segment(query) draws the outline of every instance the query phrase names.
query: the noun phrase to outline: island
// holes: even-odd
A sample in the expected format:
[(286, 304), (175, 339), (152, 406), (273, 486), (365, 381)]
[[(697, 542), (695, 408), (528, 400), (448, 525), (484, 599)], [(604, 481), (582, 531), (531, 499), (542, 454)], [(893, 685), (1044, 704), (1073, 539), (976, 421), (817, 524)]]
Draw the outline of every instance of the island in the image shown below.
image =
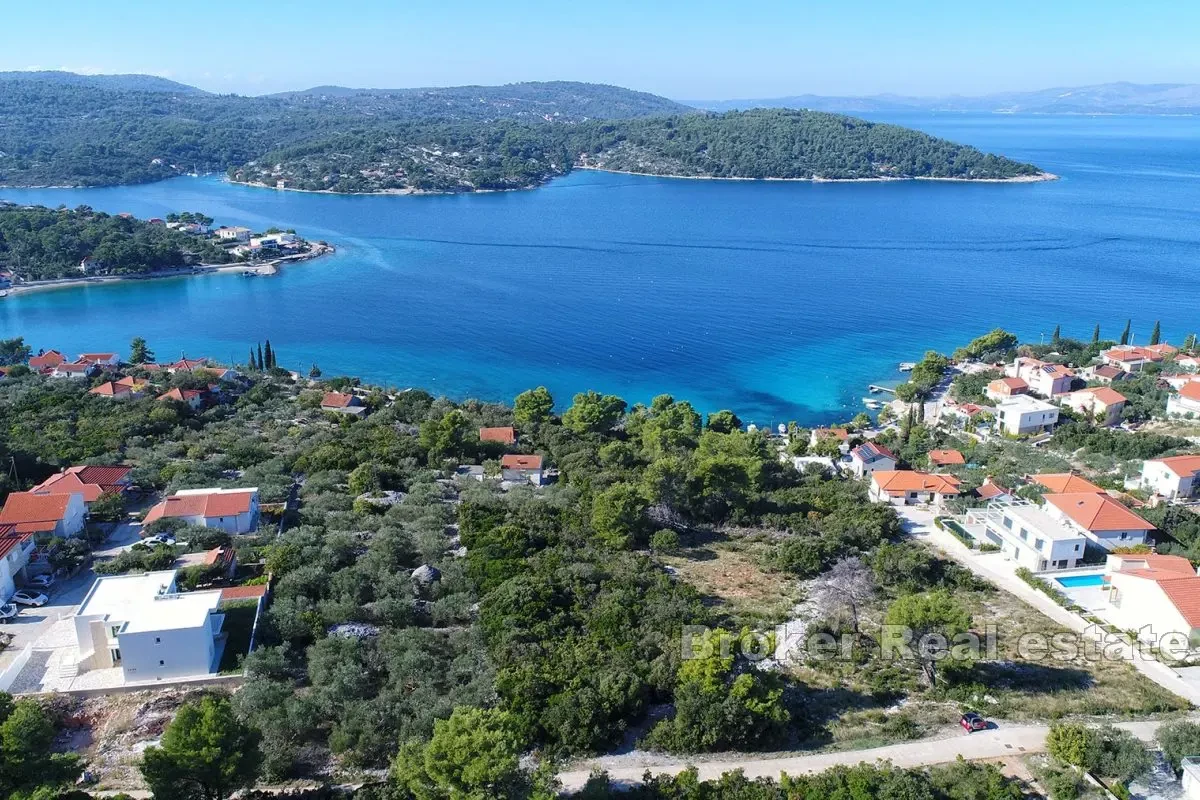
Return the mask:
[(0, 186), (109, 185), (150, 181), (183, 174), (225, 173), (230, 181), (269, 188), (340, 193), (422, 194), (528, 189), (580, 168), (676, 177), (837, 181), (915, 179), (994, 181), (1048, 180), (1055, 177), (1033, 166), (902, 127), (817, 111), (773, 109), (711, 113), (641, 92), (594, 84), (555, 82), (439, 89), (361, 90), (325, 87), (264, 97), (217, 96), (171, 82), (58, 80), (55, 72), (36, 80), (0, 74), (0, 114), (7, 126), (0, 138)]
[(213, 218), (194, 212), (171, 213), (164, 218), (138, 219), (129, 213), (107, 214), (82, 205), (74, 209), (26, 206), (0, 201), (0, 291), (10, 294), (51, 287), (229, 271), (255, 275), (273, 275), (280, 264), (312, 258), (333, 250), (325, 242), (308, 242), (293, 231), (274, 228), (258, 233), (241, 226), (213, 226)]

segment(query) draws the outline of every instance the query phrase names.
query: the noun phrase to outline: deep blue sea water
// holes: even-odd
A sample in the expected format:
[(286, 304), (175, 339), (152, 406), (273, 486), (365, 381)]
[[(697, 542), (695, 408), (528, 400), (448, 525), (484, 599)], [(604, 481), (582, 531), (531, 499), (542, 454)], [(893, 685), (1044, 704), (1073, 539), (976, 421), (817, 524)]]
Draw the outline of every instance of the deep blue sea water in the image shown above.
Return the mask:
[(36, 347), (82, 350), (126, 349), (131, 336), (144, 335), (161, 358), (186, 354), (242, 362), (251, 343), (269, 337), (287, 367), (354, 375), (395, 386), (418, 386), (453, 396), (508, 400), (525, 388), (545, 383), (563, 406), (574, 392), (593, 387), (638, 402), (667, 391), (707, 411), (732, 407), (747, 421), (817, 423), (848, 417), (859, 410), (868, 383), (897, 378), (895, 366), (932, 348), (948, 349), (999, 325), (1034, 340), (1060, 324), (1065, 335), (1089, 336), (1095, 323), (1114, 336), (1130, 317), (1143, 340), (1157, 318), (1170, 339), (1200, 328), (1200, 118), (926, 115), (889, 115), (889, 120), (1034, 163), (1064, 178), (1050, 183), (1003, 185), (923, 182), (839, 184), (675, 180), (580, 172), (532, 191), (443, 197), (333, 196), (236, 187), (215, 178), (183, 178), (142, 186), (78, 190), (0, 190), (2, 199), (159, 216), (173, 210), (201, 210), (225, 224), (289, 227), (336, 244), (340, 252), (263, 280), (228, 275), (49, 291), (0, 300), (0, 336), (22, 335)]

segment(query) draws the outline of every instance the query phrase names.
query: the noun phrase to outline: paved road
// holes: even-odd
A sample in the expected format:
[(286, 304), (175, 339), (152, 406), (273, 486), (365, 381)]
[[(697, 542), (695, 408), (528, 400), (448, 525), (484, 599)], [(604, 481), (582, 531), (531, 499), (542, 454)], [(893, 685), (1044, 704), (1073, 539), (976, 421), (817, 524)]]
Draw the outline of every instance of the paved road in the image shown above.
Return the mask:
[[(700, 762), (672, 761), (651, 766), (607, 767), (609, 777), (614, 783), (628, 785), (640, 783), (645, 773), (673, 776), (689, 766), (696, 766), (701, 780), (714, 779), (727, 772), (741, 769), (749, 779), (763, 777), (777, 779), (783, 773), (796, 775), (819, 772), (837, 765), (852, 765), (887, 760), (900, 767), (916, 767), (950, 762), (961, 756), (968, 760), (995, 758), (1044, 751), (1048, 725), (1020, 725), (946, 738), (930, 739), (864, 750), (821, 753), (758, 759), (746, 757), (742, 759)], [(587, 762), (574, 769), (558, 775), (565, 791), (577, 791), (584, 785), (590, 774), (594, 762)], [(1118, 722), (1116, 726), (1127, 730), (1146, 742), (1152, 742), (1160, 723), (1156, 721)]]
[(72, 614), (94, 581), (95, 576), (90, 569), (85, 569), (72, 579), (58, 582), (47, 590), (41, 590), (49, 596), (48, 604), (39, 608), (22, 607), (20, 614), (8, 623), (0, 627), (0, 633), (12, 635), (12, 639), (0, 654), (0, 670), (5, 667), (29, 644), (37, 639), (62, 617)]

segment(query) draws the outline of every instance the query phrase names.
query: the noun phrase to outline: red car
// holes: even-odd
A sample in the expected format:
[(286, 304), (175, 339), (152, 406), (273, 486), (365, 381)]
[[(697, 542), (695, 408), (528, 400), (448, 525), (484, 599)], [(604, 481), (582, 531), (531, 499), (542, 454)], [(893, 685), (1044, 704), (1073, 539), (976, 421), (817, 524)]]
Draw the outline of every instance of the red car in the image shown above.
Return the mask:
[(989, 722), (976, 712), (966, 712), (960, 719), (960, 725), (969, 733), (977, 731), (986, 730), (989, 726)]

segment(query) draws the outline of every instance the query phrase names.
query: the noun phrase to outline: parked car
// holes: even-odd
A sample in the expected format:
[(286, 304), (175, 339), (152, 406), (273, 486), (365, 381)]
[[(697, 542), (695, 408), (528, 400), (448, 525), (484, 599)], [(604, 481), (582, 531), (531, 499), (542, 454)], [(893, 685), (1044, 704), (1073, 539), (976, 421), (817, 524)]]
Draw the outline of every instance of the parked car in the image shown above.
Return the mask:
[(6, 623), (17, 616), (20, 609), (16, 604), (11, 602), (0, 605), (0, 624)]
[(27, 605), (37, 607), (44, 605), (49, 600), (46, 595), (36, 591), (23, 589), (16, 592), (11, 598), (12, 602), (23, 605)]
[(160, 533), (147, 537), (144, 541), (145, 543), (151, 545), (165, 545), (174, 546), (176, 543), (176, 539), (174, 535), (169, 533)]
[(986, 730), (989, 726), (988, 721), (976, 712), (968, 712), (963, 714), (960, 720), (960, 725), (966, 730), (968, 734), (977, 731)]
[(51, 586), (55, 583), (54, 575), (47, 573), (34, 576), (29, 581), (31, 586), (39, 588), (47, 588)]

